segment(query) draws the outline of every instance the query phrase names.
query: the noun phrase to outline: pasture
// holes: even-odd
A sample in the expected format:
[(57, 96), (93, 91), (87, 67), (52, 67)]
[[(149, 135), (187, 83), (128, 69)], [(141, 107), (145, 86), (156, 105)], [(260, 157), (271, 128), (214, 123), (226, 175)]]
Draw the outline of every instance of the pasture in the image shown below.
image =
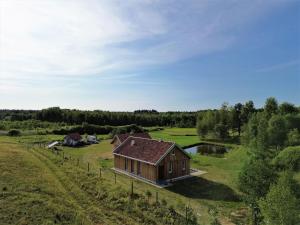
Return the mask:
[[(1, 181), (0, 189), (4, 193), (0, 199), (0, 220), (7, 219), (14, 221), (10, 225), (24, 220), (23, 224), (31, 224), (44, 218), (50, 218), (49, 221), (53, 221), (53, 216), (58, 221), (65, 221), (60, 224), (81, 224), (77, 221), (84, 221), (84, 224), (91, 224), (98, 219), (105, 224), (118, 224), (116, 217), (125, 224), (134, 224), (136, 219), (132, 214), (124, 215), (117, 215), (108, 210), (96, 201), (92, 206), (86, 207), (89, 201), (95, 202), (89, 193), (92, 187), (105, 186), (105, 190), (109, 193), (113, 193), (119, 190), (130, 191), (132, 179), (124, 175), (117, 175), (115, 184), (114, 174), (109, 168), (113, 167), (112, 150), (109, 139), (103, 140), (98, 144), (77, 148), (62, 147), (66, 159), (62, 162), (62, 155), (56, 155), (50, 151), (37, 147), (32, 150), (31, 144), (39, 141), (63, 139), (61, 135), (41, 135), (37, 136), (5, 137), (1, 135), (0, 156)], [(245, 150), (240, 146), (232, 145), (232, 150), (222, 158), (199, 155), (192, 155), (192, 167), (209, 172), (204, 175), (175, 183), (172, 187), (165, 189), (160, 189), (137, 180), (133, 180), (134, 192), (144, 197), (147, 190), (153, 194), (149, 201), (154, 203), (157, 192), (159, 200), (165, 199), (168, 207), (172, 207), (185, 216), (185, 206), (191, 207), (194, 211), (200, 224), (209, 224), (215, 216), (224, 224), (232, 224), (231, 222), (238, 224), (246, 224), (249, 216), (244, 204), (240, 199), (240, 195), (237, 190), (236, 181), (238, 172), (247, 156)], [(194, 128), (168, 128), (161, 131), (155, 131), (150, 133), (153, 138), (174, 141), (182, 146), (194, 144), (200, 142)], [(99, 178), (99, 167), (102, 167), (100, 180)], [(76, 216), (71, 208), (76, 208)], [(29, 207), (35, 204), (37, 200), (37, 207)], [(23, 198), (18, 195), (24, 195), (29, 197)], [(70, 221), (64, 217), (71, 217)], [(89, 185), (89, 182), (98, 184)], [(16, 211), (12, 210), (16, 206)], [(97, 211), (97, 215), (92, 214)]]

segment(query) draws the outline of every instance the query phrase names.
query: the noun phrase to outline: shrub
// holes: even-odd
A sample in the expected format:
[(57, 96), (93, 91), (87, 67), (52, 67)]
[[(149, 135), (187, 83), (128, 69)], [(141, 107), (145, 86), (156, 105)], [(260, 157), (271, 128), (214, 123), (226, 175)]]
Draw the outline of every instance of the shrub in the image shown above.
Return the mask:
[(13, 129), (8, 132), (8, 136), (20, 136), (21, 134), (21, 132), (19, 130)]
[(265, 224), (280, 225), (291, 225), (298, 224), (300, 218), (298, 213), (299, 208), (297, 199), (295, 194), (293, 191), (293, 182), (291, 174), (285, 172), (282, 174), (277, 183), (272, 185), (268, 193), (265, 198), (263, 198), (259, 201), (259, 205), (261, 210), (262, 216), (263, 214)]
[(286, 143), (290, 146), (300, 145), (300, 134), (298, 130), (298, 128), (297, 130), (296, 128), (292, 130), (288, 133), (287, 138), (288, 138), (287, 142), (289, 143)]
[(273, 160), (273, 164), (279, 169), (290, 169), (295, 171), (300, 169), (300, 146), (296, 146), (298, 147), (288, 147), (282, 150)]
[(143, 128), (139, 126), (138, 126), (135, 124), (130, 124), (132, 125), (121, 126), (114, 128), (111, 133), (111, 136), (113, 136), (117, 134), (130, 133), (137, 133), (144, 132)]

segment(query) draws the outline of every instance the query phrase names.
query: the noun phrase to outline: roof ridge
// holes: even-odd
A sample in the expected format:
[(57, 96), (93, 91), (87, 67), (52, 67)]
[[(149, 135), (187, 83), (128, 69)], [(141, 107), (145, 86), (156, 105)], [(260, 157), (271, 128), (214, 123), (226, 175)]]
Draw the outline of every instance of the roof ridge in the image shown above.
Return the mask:
[(136, 138), (145, 139), (154, 141), (161, 142), (169, 143), (176, 144), (175, 142), (171, 141), (165, 141), (161, 139), (157, 139), (149, 138), (140, 137), (132, 136), (131, 135), (128, 137)]

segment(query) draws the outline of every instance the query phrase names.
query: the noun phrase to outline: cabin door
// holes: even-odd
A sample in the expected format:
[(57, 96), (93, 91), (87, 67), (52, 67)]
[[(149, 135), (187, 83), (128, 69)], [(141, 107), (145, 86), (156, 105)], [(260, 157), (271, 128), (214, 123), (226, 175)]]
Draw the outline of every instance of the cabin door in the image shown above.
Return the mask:
[(160, 180), (164, 179), (164, 165), (160, 165), (158, 168), (158, 179)]

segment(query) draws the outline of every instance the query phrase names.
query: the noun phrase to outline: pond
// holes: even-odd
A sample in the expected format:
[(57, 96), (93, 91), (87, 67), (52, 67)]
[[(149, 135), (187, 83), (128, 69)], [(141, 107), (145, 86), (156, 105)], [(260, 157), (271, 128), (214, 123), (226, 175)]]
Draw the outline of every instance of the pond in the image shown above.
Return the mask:
[(195, 146), (188, 148), (184, 149), (187, 153), (194, 154), (198, 153), (204, 155), (209, 155), (219, 157), (223, 157), (224, 153), (228, 152), (230, 150), (226, 146), (213, 144), (205, 143), (201, 143), (196, 146)]

